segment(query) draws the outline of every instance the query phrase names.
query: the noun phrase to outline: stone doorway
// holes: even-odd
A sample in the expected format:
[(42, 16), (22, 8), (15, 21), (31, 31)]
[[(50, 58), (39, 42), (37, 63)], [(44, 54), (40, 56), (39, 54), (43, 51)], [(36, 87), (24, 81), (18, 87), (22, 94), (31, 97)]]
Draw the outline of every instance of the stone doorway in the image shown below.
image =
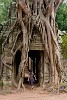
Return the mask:
[(19, 65), (21, 61), (21, 52), (22, 51), (18, 50), (15, 55), (14, 62), (14, 77), (16, 81), (17, 83), (18, 81), (18, 71)]
[(36, 50), (30, 50), (28, 55), (29, 57), (29, 69), (32, 69), (33, 72), (36, 77), (35, 84), (39, 84), (40, 86), (41, 76), (41, 71), (43, 68), (41, 58), (43, 58), (42, 54), (43, 52), (44, 51)]

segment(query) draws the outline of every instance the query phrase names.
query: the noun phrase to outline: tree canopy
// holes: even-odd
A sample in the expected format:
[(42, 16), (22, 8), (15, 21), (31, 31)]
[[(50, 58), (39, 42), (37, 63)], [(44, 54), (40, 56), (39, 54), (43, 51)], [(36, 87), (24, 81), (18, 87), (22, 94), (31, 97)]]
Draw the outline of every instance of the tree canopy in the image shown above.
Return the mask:
[(8, 8), (12, 0), (0, 0), (0, 23), (3, 23), (1, 24), (6, 23), (4, 22), (8, 20)]
[(67, 2), (65, 2), (61, 4), (57, 13), (56, 20), (58, 24), (59, 29), (63, 31), (67, 31)]

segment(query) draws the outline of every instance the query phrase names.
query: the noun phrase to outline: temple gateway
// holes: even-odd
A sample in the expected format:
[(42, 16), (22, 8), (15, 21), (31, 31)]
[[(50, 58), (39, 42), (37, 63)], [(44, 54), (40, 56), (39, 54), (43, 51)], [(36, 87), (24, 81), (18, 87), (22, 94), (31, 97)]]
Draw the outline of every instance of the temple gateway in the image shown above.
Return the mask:
[[(8, 76), (16, 87), (18, 85), (21, 78), (25, 78), (23, 82), (22, 80), (20, 84), (24, 83), (25, 84), (27, 83), (28, 73), (29, 75), (29, 70), (32, 69), (32, 70), (35, 75), (37, 80), (34, 82), (37, 84), (39, 84), (39, 86), (44, 85), (48, 83), (52, 84), (54, 83), (55, 85), (58, 81), (59, 78), (61, 81), (61, 66), (60, 55), (58, 47), (57, 32), (57, 27), (55, 23), (56, 9), (57, 11), (56, 7), (60, 4), (59, 1), (53, 0), (30, 0), (32, 1), (26, 0), (16, 0), (18, 1), (14, 2), (10, 5), (9, 16), (10, 19), (8, 25), (7, 29), (9, 30), (7, 34), (6, 38), (2, 45), (2, 58), (1, 56), (2, 63), (1, 63), (3, 75), (1, 76), (5, 77), (6, 80), (8, 80)], [(46, 2), (47, 1), (49, 2)]]

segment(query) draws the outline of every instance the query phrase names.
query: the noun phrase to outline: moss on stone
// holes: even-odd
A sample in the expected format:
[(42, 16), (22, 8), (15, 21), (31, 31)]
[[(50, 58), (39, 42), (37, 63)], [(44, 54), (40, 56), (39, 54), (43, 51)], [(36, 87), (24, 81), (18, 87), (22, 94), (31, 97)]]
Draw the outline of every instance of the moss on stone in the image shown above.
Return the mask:
[(62, 35), (62, 39), (63, 41), (61, 45), (62, 53), (62, 54), (64, 58), (67, 58), (67, 34), (63, 36)]

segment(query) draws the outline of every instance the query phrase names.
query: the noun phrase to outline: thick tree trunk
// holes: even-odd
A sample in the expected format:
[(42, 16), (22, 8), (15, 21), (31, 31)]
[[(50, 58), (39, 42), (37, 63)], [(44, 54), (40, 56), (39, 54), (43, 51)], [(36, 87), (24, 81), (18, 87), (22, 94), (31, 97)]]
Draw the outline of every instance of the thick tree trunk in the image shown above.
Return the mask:
[[(35, 25), (36, 29), (37, 27), (39, 31), (42, 36), (42, 41), (44, 46), (44, 50), (46, 50), (46, 54), (43, 55), (46, 57), (43, 57), (47, 59), (45, 61), (47, 60), (49, 66), (50, 72), (49, 71), (50, 75), (50, 82), (51, 84), (56, 82), (56, 77), (55, 77), (56, 75), (59, 76), (55, 73), (58, 73), (59, 75), (60, 71), (56, 69), (58, 66), (61, 67), (61, 64), (58, 62), (61, 62), (57, 53), (60, 51), (56, 52), (56, 50), (58, 50), (57, 34), (56, 32), (55, 21), (56, 10), (59, 6), (58, 7), (57, 5), (55, 10), (55, 6), (54, 6), (56, 2), (55, 0), (33, 0), (32, 2), (33, 10), (32, 8), (33, 12), (33, 15), (30, 11), (30, 15), (31, 15), (30, 17), (26, 10), (25, 6), (20, 8), (21, 9), (18, 9), (18, 18), (22, 19), (21, 16), (21, 10), (23, 10), (28, 17), (29, 18), (31, 18), (30, 22), (25, 22), (28, 23), (29, 27), (29, 29), (27, 29), (27, 24), (26, 27), (24, 21), (25, 20), (21, 21), (22, 30), (23, 34), (23, 41), (22, 56), (22, 61), (26, 59), (28, 59), (28, 50), (31, 36), (30, 34), (32, 34), (32, 26), (33, 26)], [(31, 12), (29, 5), (29, 1), (27, 0), (26, 3), (27, 7)], [(44, 61), (45, 65), (46, 66), (43, 66), (44, 68), (44, 70), (47, 65), (46, 61), (45, 63)], [(59, 2), (61, 1), (57, 0), (58, 5), (61, 3)], [(56, 60), (57, 62), (59, 64), (56, 64)], [(28, 35), (27, 33), (29, 33), (29, 36)], [(23, 2), (22, 6), (24, 4)], [(36, 16), (36, 17), (34, 16), (35, 14)], [(31, 27), (30, 24), (32, 25)], [(20, 7), (20, 3), (19, 6)], [(24, 67), (25, 69), (25, 66)]]

